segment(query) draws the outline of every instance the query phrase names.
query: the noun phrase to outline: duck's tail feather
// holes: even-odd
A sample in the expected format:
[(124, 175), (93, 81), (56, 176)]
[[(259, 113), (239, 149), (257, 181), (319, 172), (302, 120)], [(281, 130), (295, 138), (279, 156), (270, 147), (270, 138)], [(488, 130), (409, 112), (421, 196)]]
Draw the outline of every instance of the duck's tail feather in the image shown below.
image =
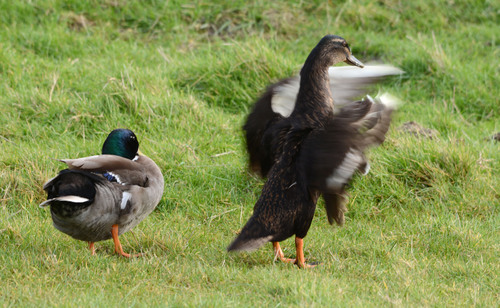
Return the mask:
[(53, 204), (61, 204), (74, 205), (79, 207), (89, 205), (94, 199), (96, 192), (96, 183), (103, 181), (100, 177), (91, 173), (82, 171), (65, 169), (60, 172), (57, 176), (51, 179), (44, 184), (43, 189), (47, 191), (48, 196), (46, 201), (40, 204), (40, 207), (44, 207)]
[(264, 237), (257, 238), (243, 239), (237, 238), (228, 246), (227, 250), (230, 251), (246, 251), (250, 252), (256, 250), (271, 240), (272, 236), (268, 236)]
[(78, 196), (68, 195), (69, 196), (65, 196), (53, 198), (47, 200), (38, 205), (42, 208), (56, 202), (62, 202), (80, 204), (89, 202), (92, 200)]
[(240, 233), (227, 248), (227, 251), (253, 251), (259, 248), (271, 240), (273, 237), (272, 235), (266, 234), (265, 229), (258, 222), (251, 218), (243, 228)]

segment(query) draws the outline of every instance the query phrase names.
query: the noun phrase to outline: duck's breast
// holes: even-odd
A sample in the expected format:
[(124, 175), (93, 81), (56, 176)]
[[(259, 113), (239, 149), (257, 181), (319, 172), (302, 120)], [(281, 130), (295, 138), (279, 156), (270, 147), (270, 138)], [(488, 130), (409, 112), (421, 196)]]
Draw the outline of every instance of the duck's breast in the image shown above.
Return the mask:
[(136, 185), (129, 185), (124, 193), (120, 204), (119, 219), (119, 235), (126, 232), (134, 227), (148, 216), (156, 207), (160, 201), (163, 194), (164, 186), (164, 179), (160, 169), (152, 160), (147, 157), (142, 155), (137, 162), (144, 166), (145, 174), (147, 180), (144, 186)]

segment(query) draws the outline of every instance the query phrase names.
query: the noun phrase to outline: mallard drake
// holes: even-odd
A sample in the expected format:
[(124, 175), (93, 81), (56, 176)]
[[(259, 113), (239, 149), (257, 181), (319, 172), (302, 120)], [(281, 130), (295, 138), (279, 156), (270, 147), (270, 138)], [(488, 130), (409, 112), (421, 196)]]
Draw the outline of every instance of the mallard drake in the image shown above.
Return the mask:
[[(246, 145), (249, 156), (249, 168), (255, 173), (265, 178), (276, 159), (276, 153), (272, 152), (273, 147), (271, 143), (277, 140), (272, 134), (275, 125), (283, 119), (290, 116), (294, 108), (300, 84), (300, 74), (279, 81), (269, 86), (264, 93), (256, 102), (247, 118), (243, 128), (245, 132)], [(401, 69), (387, 64), (365, 65), (363, 69), (355, 66), (328, 67), (329, 86), (335, 106), (333, 113), (337, 113), (342, 109), (356, 102), (358, 98), (366, 95), (370, 86), (385, 77), (393, 75), (400, 75), (404, 73)], [(331, 108), (326, 105), (322, 108)]]
[[(303, 239), (309, 230), (319, 196), (323, 195), (329, 223), (343, 224), (344, 220), (346, 193), (345, 188), (356, 171), (366, 173), (369, 168), (365, 155), (366, 149), (383, 142), (391, 120), (391, 113), (395, 108), (396, 100), (388, 95), (384, 95), (375, 99), (369, 97), (349, 104), (334, 114), (334, 106), (330, 86), (328, 68), (332, 65), (343, 61), (363, 68), (362, 63), (353, 56), (347, 42), (341, 37), (327, 34), (310, 53), (300, 73), (300, 86), (293, 110), (289, 115), (271, 125), (266, 135), (274, 140), (268, 143), (274, 147), (271, 151), (277, 153), (275, 163), (271, 165), (267, 180), (255, 205), (253, 214), (234, 241), (228, 246), (228, 251), (253, 251), (268, 242), (273, 242), (275, 257), (285, 262), (294, 262), (301, 268), (313, 266), (305, 263), (303, 251)], [(296, 259), (286, 259), (278, 243), (295, 235)]]
[(58, 175), (45, 183), (43, 188), (48, 194), (47, 200), (39, 205), (42, 207), (50, 206), (51, 215), (55, 228), (76, 239), (89, 242), (90, 253), (95, 254), (94, 242), (105, 240), (113, 238), (115, 246), (115, 251), (122, 256), (130, 258), (130, 254), (124, 253), (121, 245), (118, 236), (128, 231), (139, 223), (153, 211), (162, 197), (164, 186), (164, 178), (158, 166), (148, 157), (138, 153), (139, 144), (136, 135), (129, 129), (115, 129), (109, 134), (102, 147), (102, 155), (73, 159), (65, 159), (59, 160), (66, 164), (68, 168), (60, 171)]

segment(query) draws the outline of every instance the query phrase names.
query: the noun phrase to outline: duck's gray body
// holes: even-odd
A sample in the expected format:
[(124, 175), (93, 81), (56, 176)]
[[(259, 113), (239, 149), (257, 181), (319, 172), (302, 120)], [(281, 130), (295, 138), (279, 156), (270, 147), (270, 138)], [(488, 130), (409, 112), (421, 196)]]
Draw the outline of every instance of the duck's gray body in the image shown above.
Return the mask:
[[(112, 238), (111, 230), (113, 225), (118, 225), (119, 235), (127, 232), (149, 215), (155, 208), (162, 197), (164, 186), (164, 180), (161, 172), (157, 165), (148, 157), (140, 155), (133, 160), (113, 155), (101, 155), (84, 158), (61, 160), (69, 166), (57, 176), (47, 182), (44, 186), (49, 195), (48, 200), (41, 204), (41, 206), (50, 205), (54, 227), (62, 232), (71, 236), (76, 239), (91, 242), (106, 240)], [(96, 190), (94, 195), (92, 191), (92, 186)], [(64, 193), (63, 189), (72, 193)]]

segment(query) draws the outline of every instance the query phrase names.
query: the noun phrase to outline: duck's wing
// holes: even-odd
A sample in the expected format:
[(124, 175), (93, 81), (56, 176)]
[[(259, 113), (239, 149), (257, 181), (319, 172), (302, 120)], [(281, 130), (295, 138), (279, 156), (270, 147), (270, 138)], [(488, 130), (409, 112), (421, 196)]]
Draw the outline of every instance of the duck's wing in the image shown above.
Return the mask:
[(353, 66), (329, 67), (330, 86), (334, 103), (336, 108), (340, 109), (354, 101), (368, 94), (370, 86), (380, 81), (387, 76), (401, 75), (405, 72), (395, 66), (387, 65), (367, 65), (363, 68)]
[(265, 177), (274, 163), (275, 155), (271, 148), (275, 147), (273, 137), (276, 126), (283, 118), (280, 114), (275, 112), (271, 107), (271, 102), (276, 92), (276, 88), (283, 84), (287, 84), (288, 80), (292, 78), (282, 80), (268, 87), (262, 96), (257, 100), (247, 118), (243, 128), (245, 135), (247, 151), (249, 155), (249, 166), (252, 171)]
[[(282, 80), (269, 86), (254, 105), (243, 127), (245, 133), (247, 150), (249, 155), (250, 169), (264, 177), (266, 177), (275, 160), (275, 153), (271, 149), (276, 148), (274, 137), (277, 135), (271, 131), (276, 131), (275, 126), (292, 113), (295, 106), (295, 102), (300, 86), (300, 76), (296, 75)], [(389, 65), (368, 65), (362, 69), (351, 66), (329, 68), (330, 86), (336, 108), (335, 112), (344, 109), (351, 111), (360, 111), (355, 99), (365, 95), (371, 85), (390, 75), (400, 75), (404, 72), (396, 67)]]
[[(330, 88), (335, 106), (337, 110), (366, 95), (370, 86), (378, 82), (385, 77), (393, 75), (400, 75), (404, 73), (401, 69), (390, 65), (368, 65), (362, 68), (352, 66), (334, 67), (329, 67)], [(298, 75), (278, 82), (267, 89), (272, 92), (271, 101), (271, 105), (273, 112), (277, 113), (284, 117), (288, 117), (293, 111), (295, 106), (295, 102), (300, 86), (300, 76)]]
[(108, 180), (117, 182), (121, 184), (144, 186), (147, 185), (148, 179), (148, 175), (144, 167), (144, 165), (139, 162), (140, 157), (136, 160), (132, 160), (114, 155), (97, 155), (88, 157), (73, 159), (61, 159), (60, 161), (65, 163), (70, 170), (79, 170), (103, 174)]
[(342, 111), (330, 120), (324, 129), (313, 132), (304, 142), (299, 159), (299, 165), (306, 177), (306, 182), (309, 187), (322, 193), (325, 203), (329, 223), (337, 222), (341, 226), (344, 221), (344, 217), (346, 197), (345, 187), (357, 171), (364, 174), (368, 173), (369, 167), (365, 152), (368, 148), (383, 143), (391, 121), (391, 115), (396, 106), (396, 99), (386, 95), (375, 99), (367, 98), (358, 103), (359, 108), (352, 111)]

